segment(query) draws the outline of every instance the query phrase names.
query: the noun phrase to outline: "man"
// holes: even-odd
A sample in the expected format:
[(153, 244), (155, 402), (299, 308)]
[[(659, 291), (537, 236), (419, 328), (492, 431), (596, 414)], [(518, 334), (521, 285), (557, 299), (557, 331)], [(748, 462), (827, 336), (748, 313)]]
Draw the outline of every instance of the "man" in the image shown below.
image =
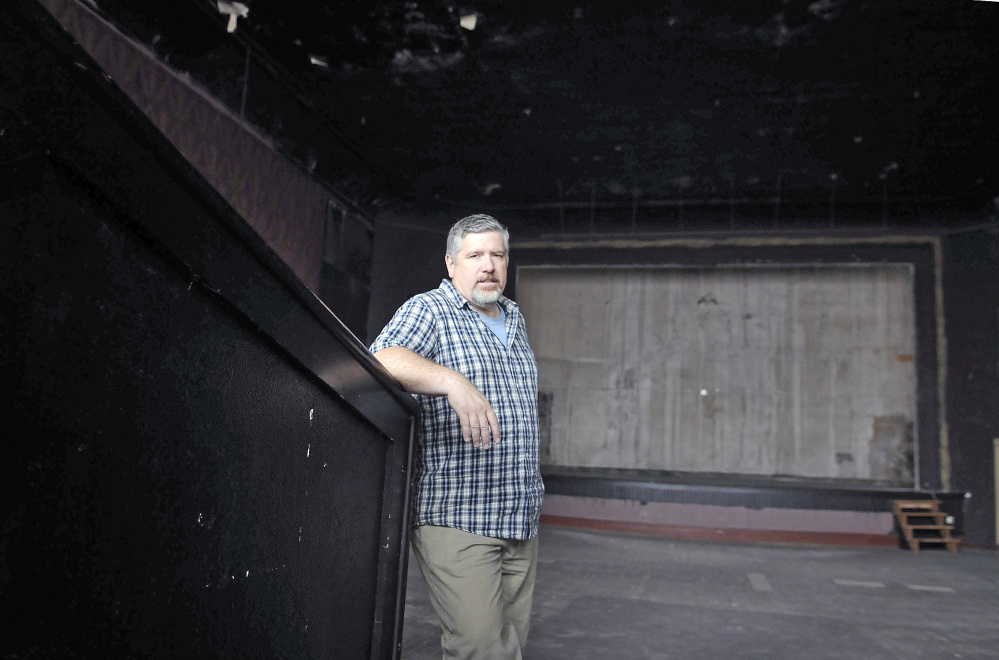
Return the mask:
[(528, 635), (537, 553), (537, 529), (543, 493), (539, 464), (536, 361), (527, 339), (524, 321), (515, 303), (503, 296), (509, 259), (509, 232), (489, 215), (474, 215), (459, 220), (449, 231), (445, 261), (450, 279), (444, 279), (438, 289), (412, 297), (397, 312), (370, 349), (408, 391), (416, 394), (422, 408), (419, 443), (416, 453), (413, 552), (430, 588), (431, 599), (442, 625), (442, 647), (445, 658), (519, 659)]

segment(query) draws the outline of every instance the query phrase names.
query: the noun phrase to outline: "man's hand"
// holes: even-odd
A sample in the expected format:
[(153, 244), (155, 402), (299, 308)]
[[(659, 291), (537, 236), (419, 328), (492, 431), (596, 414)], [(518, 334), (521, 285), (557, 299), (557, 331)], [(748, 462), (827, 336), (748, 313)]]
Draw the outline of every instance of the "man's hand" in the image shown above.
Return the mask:
[(456, 378), (449, 388), (447, 396), (449, 404), (458, 415), (460, 420), (462, 437), (465, 442), (471, 441), (474, 447), (489, 448), (491, 435), (492, 443), (500, 444), (500, 429), (498, 419), (491, 405), (484, 395), (465, 377), (455, 372), (460, 379)]
[(498, 419), (490, 403), (478, 388), (462, 374), (425, 358), (409, 349), (401, 347), (390, 347), (378, 351), (375, 356), (408, 392), (433, 396), (447, 396), (449, 404), (459, 417), (462, 437), (465, 442), (471, 441), (474, 447), (489, 448), (490, 443), (500, 444), (500, 431)]

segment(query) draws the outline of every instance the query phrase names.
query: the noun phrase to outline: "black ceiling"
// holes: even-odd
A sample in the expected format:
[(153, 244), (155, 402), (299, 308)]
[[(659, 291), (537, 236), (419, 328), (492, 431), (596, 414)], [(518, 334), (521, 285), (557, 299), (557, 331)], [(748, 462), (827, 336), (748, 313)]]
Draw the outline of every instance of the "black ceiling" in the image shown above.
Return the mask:
[[(103, 14), (248, 117), (289, 154), (363, 202), (395, 200), (413, 204), (500, 207), (569, 203), (620, 206), (684, 200), (689, 204), (786, 198), (826, 216), (831, 199), (883, 207), (887, 199), (913, 214), (955, 211), (977, 217), (994, 210), (999, 193), (999, 3), (970, 0), (863, 2), (859, 0), (677, 0), (654, 3), (501, 2), (490, 0), (464, 5), (445, 3), (244, 0), (250, 11), (227, 33), (228, 16), (209, 0), (138, 3), (122, 0), (95, 0)], [(462, 28), (462, 18), (475, 15), (475, 29)]]

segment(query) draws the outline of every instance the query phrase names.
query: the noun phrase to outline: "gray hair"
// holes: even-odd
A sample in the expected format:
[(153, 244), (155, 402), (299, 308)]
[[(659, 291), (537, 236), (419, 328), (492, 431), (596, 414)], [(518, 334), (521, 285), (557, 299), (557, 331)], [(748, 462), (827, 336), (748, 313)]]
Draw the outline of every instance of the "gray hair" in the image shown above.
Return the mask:
[(509, 231), (492, 216), (484, 214), (474, 214), (458, 220), (450, 229), (447, 239), (447, 253), (455, 262), (461, 249), (464, 237), (469, 234), (496, 231), (502, 233), (504, 244), (504, 250), (509, 254)]

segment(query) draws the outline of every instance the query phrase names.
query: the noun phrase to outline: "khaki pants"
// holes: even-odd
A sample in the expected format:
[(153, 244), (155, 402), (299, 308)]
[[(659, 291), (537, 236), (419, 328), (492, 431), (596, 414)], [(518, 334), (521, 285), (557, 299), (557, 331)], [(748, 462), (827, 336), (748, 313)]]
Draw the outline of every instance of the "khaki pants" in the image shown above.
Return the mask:
[(429, 587), (432, 604), (441, 621), (443, 657), (473, 660), (521, 660), (521, 647), (526, 643), (530, 625), (530, 614), (534, 587), (537, 555), (537, 538), (525, 541), (490, 538), (447, 527), (425, 525), (412, 529), (412, 543), (415, 556)]

